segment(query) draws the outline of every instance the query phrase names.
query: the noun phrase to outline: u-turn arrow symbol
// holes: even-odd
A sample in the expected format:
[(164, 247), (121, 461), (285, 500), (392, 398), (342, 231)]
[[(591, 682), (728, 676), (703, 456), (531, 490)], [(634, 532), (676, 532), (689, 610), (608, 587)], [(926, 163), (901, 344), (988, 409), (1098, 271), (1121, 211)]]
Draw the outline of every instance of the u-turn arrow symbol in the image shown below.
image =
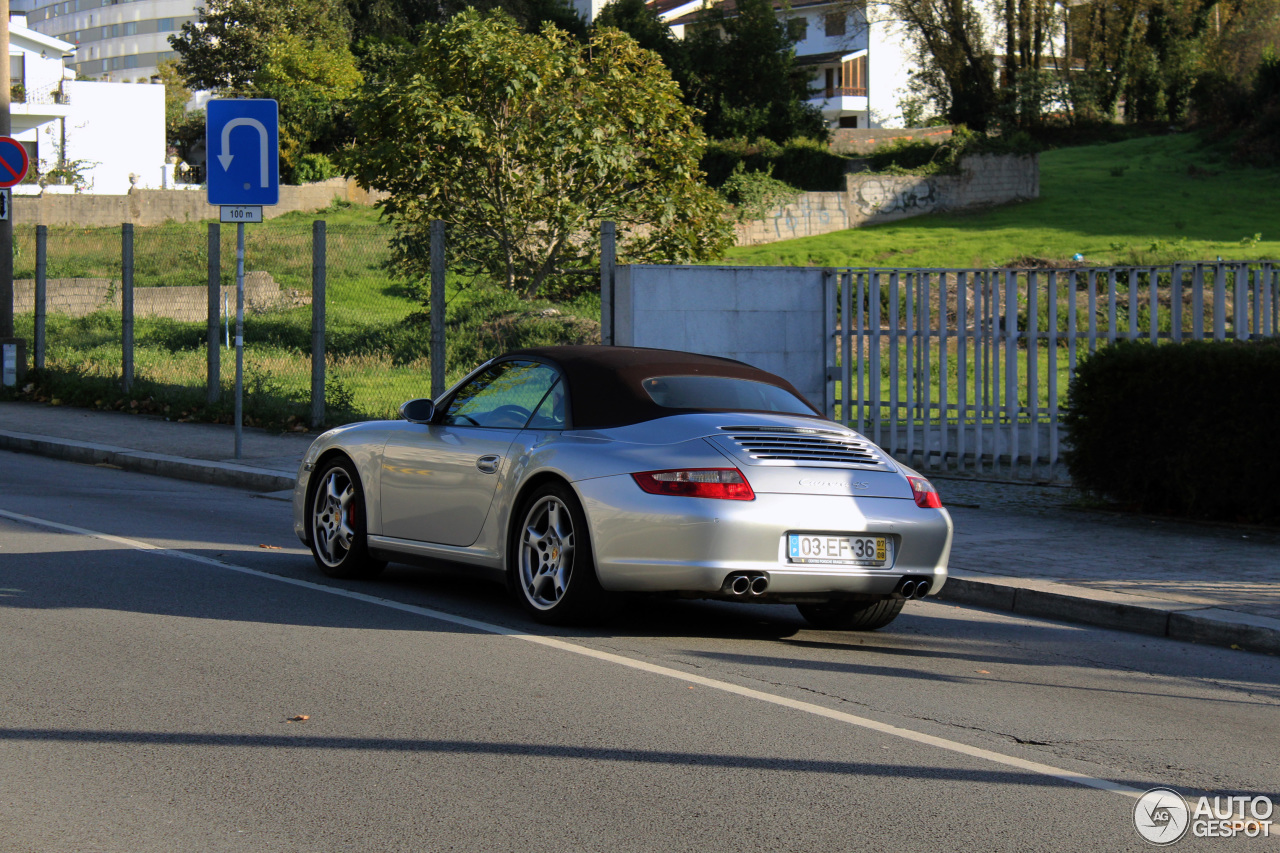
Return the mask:
[(237, 117), (226, 123), (222, 128), (221, 141), (222, 154), (218, 155), (218, 159), (224, 170), (229, 170), (234, 155), (229, 152), (231, 130), (241, 126), (249, 126), (257, 129), (260, 139), (260, 187), (265, 188), (270, 186), (269, 181), (268, 158), (269, 139), (266, 127), (257, 119), (245, 117)]

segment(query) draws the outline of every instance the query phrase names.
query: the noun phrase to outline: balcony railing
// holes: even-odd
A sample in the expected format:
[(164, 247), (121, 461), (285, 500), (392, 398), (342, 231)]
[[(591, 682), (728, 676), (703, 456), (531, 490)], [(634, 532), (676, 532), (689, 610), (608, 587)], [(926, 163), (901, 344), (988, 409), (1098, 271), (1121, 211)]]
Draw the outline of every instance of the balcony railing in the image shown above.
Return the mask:
[(854, 86), (852, 87), (830, 87), (825, 90), (825, 97), (829, 98), (836, 97), (863, 97), (867, 96), (867, 89), (865, 86), (861, 87)]
[(29, 89), (23, 83), (19, 82), (11, 85), (11, 102), (33, 105), (69, 105), (69, 97), (63, 88), (61, 82)]

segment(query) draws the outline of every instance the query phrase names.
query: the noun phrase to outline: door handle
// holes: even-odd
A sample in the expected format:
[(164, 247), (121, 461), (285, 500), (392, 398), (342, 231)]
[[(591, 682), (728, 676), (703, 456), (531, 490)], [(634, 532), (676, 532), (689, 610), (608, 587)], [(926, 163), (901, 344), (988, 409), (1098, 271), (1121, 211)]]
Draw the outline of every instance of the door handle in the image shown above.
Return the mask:
[(495, 473), (497, 470), (502, 457), (496, 455), (486, 455), (477, 459), (476, 466), (482, 473)]

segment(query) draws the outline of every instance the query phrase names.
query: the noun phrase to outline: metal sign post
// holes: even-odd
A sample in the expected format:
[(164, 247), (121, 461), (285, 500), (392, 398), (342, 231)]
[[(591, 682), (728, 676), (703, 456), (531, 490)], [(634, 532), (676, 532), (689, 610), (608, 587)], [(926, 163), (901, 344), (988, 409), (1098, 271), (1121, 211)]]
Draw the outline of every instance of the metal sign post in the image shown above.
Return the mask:
[(235, 347), (236, 358), (235, 369), (234, 423), (234, 454), (236, 459), (242, 458), (243, 386), (244, 283), (245, 223), (240, 221), (237, 225), (237, 247), (236, 280), (237, 305), (236, 316)]
[(278, 106), (276, 101), (263, 99), (216, 99), (208, 102), (206, 109), (207, 133), (206, 138), (208, 203), (220, 206), (220, 220), (237, 224), (236, 290), (237, 299), (235, 342), (236, 356), (234, 411), (234, 442), (235, 458), (242, 459), (245, 223), (263, 221), (262, 206), (277, 204), (279, 199), (279, 151)]

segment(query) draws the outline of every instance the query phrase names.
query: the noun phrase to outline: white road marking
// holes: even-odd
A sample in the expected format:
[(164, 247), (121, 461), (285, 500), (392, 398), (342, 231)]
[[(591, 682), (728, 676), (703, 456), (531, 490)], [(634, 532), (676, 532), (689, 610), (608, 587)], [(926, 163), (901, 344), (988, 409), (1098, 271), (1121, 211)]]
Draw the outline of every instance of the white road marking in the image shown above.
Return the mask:
[(16, 521), (94, 538), (142, 551), (187, 560), (260, 578), (414, 614), (492, 634), (505, 636), (653, 674), (671, 678), (811, 714), (879, 733), (1056, 779), (1137, 799), (1143, 795), (1142, 790), (1080, 773), (1008, 755), (885, 723), (837, 710), (627, 657), (444, 612), (317, 583), (281, 576), (186, 552), (53, 521), (0, 510), (0, 516)]

